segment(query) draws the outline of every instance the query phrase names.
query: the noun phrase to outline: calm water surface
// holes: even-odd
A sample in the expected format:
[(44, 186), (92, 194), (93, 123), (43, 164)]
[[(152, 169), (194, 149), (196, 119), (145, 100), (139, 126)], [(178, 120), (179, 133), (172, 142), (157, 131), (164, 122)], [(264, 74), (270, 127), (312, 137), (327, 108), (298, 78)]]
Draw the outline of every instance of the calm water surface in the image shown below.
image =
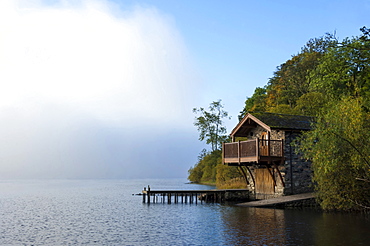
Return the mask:
[(168, 180), (91, 180), (15, 181), (0, 181), (0, 245), (367, 245), (370, 241), (370, 216), (355, 214), (329, 214), (308, 210), (293, 210), (242, 208), (230, 205), (210, 204), (142, 204), (142, 197), (131, 195), (141, 191), (144, 186), (150, 185), (152, 189), (199, 189), (214, 188), (191, 184), (185, 184), (187, 180), (170, 179)]

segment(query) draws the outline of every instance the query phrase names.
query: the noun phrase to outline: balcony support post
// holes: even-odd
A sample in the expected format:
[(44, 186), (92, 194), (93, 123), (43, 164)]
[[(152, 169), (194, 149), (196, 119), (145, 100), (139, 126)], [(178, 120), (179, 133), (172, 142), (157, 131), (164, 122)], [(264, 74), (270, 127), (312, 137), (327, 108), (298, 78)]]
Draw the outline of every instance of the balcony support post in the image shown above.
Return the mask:
[(271, 157), (270, 153), (271, 153), (270, 147), (271, 148), (270, 136), (270, 132), (267, 132), (267, 156)]
[(241, 163), (241, 159), (240, 146), (240, 140), (239, 140), (237, 145), (238, 149), (238, 165), (242, 164)]
[(260, 156), (259, 145), (259, 138), (256, 138), (256, 162), (259, 163)]
[(223, 141), (222, 143), (222, 164), (225, 164), (225, 150), (224, 152), (225, 147), (225, 143)]

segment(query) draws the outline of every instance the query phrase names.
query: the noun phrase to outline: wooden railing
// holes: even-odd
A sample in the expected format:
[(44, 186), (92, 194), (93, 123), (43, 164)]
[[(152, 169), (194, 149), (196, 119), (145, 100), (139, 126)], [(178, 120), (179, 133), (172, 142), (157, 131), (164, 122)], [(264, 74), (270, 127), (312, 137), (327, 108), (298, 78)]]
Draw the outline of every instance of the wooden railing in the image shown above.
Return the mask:
[(261, 157), (283, 157), (283, 140), (266, 140), (256, 139), (252, 140), (242, 141), (230, 143), (223, 143), (223, 157), (225, 162), (229, 161), (234, 162), (240, 162), (242, 158), (247, 159), (249, 158), (252, 161), (259, 159)]

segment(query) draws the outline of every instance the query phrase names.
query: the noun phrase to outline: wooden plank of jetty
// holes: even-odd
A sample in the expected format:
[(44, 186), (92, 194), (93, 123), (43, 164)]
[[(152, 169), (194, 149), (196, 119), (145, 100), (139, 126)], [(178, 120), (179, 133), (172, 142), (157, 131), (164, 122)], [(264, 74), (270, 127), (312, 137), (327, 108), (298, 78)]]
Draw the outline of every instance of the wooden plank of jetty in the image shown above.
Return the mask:
[(255, 201), (240, 203), (236, 204), (237, 206), (248, 207), (274, 207), (285, 204), (295, 202), (311, 199), (315, 198), (314, 193), (302, 193), (304, 194), (300, 194), (284, 196), (268, 199)]
[(166, 199), (169, 204), (173, 202), (178, 203), (181, 197), (181, 203), (187, 202), (191, 203), (195, 202), (196, 204), (198, 199), (202, 201), (201, 197), (203, 196), (205, 201), (220, 202), (225, 200), (226, 196), (230, 196), (231, 193), (239, 193), (243, 192), (244, 193), (249, 194), (249, 191), (245, 189), (222, 189), (200, 190), (151, 190), (149, 186), (147, 190), (146, 187), (142, 191), (143, 199), (143, 203), (151, 203), (151, 202), (155, 203), (160, 202), (164, 203)]
[(167, 193), (205, 193), (219, 193), (228, 192), (232, 192), (249, 191), (245, 189), (211, 189), (209, 190), (148, 190), (143, 190), (142, 193), (145, 194), (146, 194), (150, 192), (151, 194), (156, 193), (156, 194)]

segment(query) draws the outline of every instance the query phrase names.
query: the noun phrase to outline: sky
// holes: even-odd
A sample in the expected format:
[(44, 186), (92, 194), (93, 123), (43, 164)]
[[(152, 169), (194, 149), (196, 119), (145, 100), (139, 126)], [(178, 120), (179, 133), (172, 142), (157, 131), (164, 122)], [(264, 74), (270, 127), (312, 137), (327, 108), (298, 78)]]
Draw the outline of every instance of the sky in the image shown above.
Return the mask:
[(252, 1), (248, 0), (219, 1), (215, 0), (75, 0), (0, 0), (0, 179), (90, 179), (123, 178), (186, 178), (188, 169), (196, 164), (198, 153), (207, 146), (198, 140), (198, 131), (193, 125), (195, 115), (191, 112), (194, 107), (207, 107), (213, 101), (221, 99), (225, 109), (232, 118), (225, 123), (229, 133), (237, 123), (238, 115), (242, 109), (246, 98), (252, 95), (255, 88), (265, 86), (277, 67), (299, 51), (309, 39), (335, 32), (339, 39), (360, 35), (361, 26), (370, 26), (370, 0), (313, 1), (273, 0)]

